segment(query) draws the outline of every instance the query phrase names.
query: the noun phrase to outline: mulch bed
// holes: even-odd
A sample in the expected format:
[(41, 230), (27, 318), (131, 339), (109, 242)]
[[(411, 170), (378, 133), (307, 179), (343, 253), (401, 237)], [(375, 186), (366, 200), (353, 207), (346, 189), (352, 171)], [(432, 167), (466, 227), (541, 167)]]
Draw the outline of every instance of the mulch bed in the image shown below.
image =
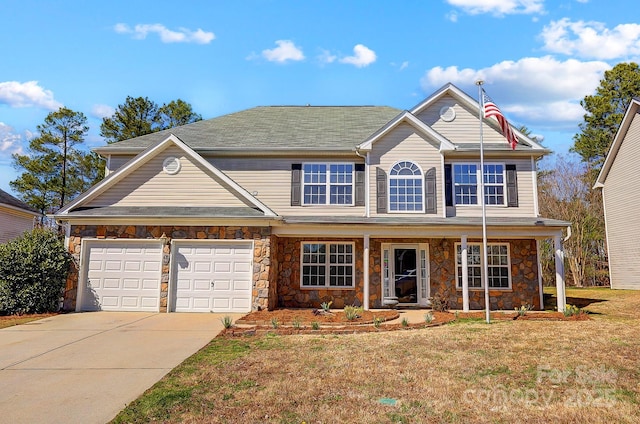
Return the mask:
[(280, 325), (287, 326), (292, 325), (295, 319), (302, 325), (311, 325), (314, 321), (321, 325), (354, 325), (373, 324), (375, 317), (385, 321), (394, 320), (400, 316), (397, 310), (374, 311), (362, 311), (359, 317), (353, 320), (348, 320), (342, 310), (334, 310), (327, 314), (315, 309), (277, 309), (272, 311), (260, 311), (252, 312), (240, 319), (236, 321), (236, 324), (251, 325), (272, 325), (272, 320), (276, 319)]
[[(418, 329), (442, 325), (460, 319), (485, 319), (485, 311), (477, 311), (464, 313), (438, 312), (432, 311), (434, 318), (433, 322), (429, 324), (425, 322), (403, 325), (399, 323), (388, 324), (389, 321), (399, 318), (401, 314), (396, 310), (374, 311), (363, 311), (357, 319), (349, 321), (341, 310), (334, 310), (328, 313), (313, 309), (278, 309), (270, 311), (260, 311), (252, 312), (235, 322), (233, 327), (223, 330), (218, 336), (225, 337), (232, 337), (271, 334), (285, 335), (304, 334), (347, 334), (392, 331)], [(527, 312), (523, 317), (515, 313), (491, 312), (490, 317), (492, 321), (501, 320), (572, 321), (582, 321), (591, 319), (586, 313), (567, 317), (561, 312)], [(382, 321), (378, 327), (373, 325), (376, 318)], [(277, 329), (273, 325), (273, 320), (277, 320)], [(318, 329), (313, 328), (313, 323), (317, 323)], [(293, 326), (297, 321), (297, 327)]]

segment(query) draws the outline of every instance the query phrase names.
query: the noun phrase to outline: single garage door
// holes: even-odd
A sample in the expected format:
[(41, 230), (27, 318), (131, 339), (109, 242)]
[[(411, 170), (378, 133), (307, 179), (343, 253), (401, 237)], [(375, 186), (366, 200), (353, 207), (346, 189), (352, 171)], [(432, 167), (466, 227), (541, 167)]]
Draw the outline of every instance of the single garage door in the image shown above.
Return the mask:
[(172, 309), (178, 312), (249, 312), (251, 308), (252, 280), (253, 247), (252, 242), (216, 241), (212, 242), (174, 242), (172, 264), (173, 283), (175, 296)]
[(85, 311), (101, 310), (112, 311), (142, 311), (157, 312), (159, 308), (162, 251), (162, 244), (158, 241), (134, 240), (87, 240), (83, 246), (85, 269), (83, 290), (77, 309)]

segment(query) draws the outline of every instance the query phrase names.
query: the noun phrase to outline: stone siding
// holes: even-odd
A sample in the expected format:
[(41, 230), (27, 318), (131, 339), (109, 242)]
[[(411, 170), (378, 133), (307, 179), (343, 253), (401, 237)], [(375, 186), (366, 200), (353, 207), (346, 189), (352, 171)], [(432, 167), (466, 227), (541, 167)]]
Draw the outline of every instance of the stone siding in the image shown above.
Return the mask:
[[(172, 239), (205, 239), (254, 240), (253, 271), (252, 307), (255, 310), (266, 309), (272, 309), (276, 307), (275, 284), (270, 285), (270, 281), (274, 281), (275, 269), (271, 265), (271, 246), (274, 239), (269, 227), (250, 227), (186, 226), (128, 226), (80, 225), (72, 226), (68, 248), (74, 259), (74, 264), (66, 282), (64, 301), (64, 310), (75, 310), (79, 276), (78, 269), (80, 262), (81, 240), (85, 238), (110, 239), (126, 238), (145, 239), (158, 239), (165, 233), (168, 243)], [(171, 244), (166, 244), (163, 250), (160, 302), (160, 312), (166, 312), (167, 308), (169, 273), (169, 263)]]
[[(490, 290), (490, 310), (512, 310), (523, 305), (529, 304), (535, 309), (541, 309), (539, 291), (536, 240), (490, 240), (491, 243), (509, 243), (510, 250), (512, 289)], [(462, 309), (463, 304), (462, 295), (462, 290), (456, 287), (455, 274), (456, 260), (455, 245), (458, 240), (451, 239), (429, 240), (431, 269), (431, 296), (439, 293), (448, 297), (450, 309)], [(484, 295), (484, 290), (469, 289), (469, 301), (470, 309), (478, 310), (485, 308)], [(481, 240), (468, 240), (468, 242), (481, 242)]]
[[(277, 246), (276, 258), (278, 263), (277, 284), (278, 307), (319, 307), (322, 302), (333, 301), (332, 307), (341, 308), (345, 305), (363, 305), (363, 239), (341, 239), (335, 240), (307, 238), (279, 238), (272, 246)], [(458, 239), (378, 239), (370, 239), (370, 289), (369, 304), (371, 308), (381, 308), (382, 276), (382, 254), (381, 247), (382, 243), (403, 244), (429, 243), (430, 286), (431, 297), (439, 292), (449, 298), (450, 309), (462, 309), (462, 291), (456, 288), (456, 266), (455, 245)], [(300, 289), (300, 245), (302, 241), (355, 242), (355, 289)], [(491, 240), (491, 242), (510, 243), (512, 290), (490, 290), (491, 310), (510, 310), (525, 304), (530, 304), (536, 309), (540, 309), (536, 244), (534, 240)], [(470, 309), (484, 309), (484, 290), (470, 290)]]
[(313, 238), (291, 238), (279, 237), (277, 243), (277, 252), (276, 257), (279, 265), (277, 279), (277, 291), (278, 307), (317, 308), (324, 302), (333, 302), (332, 308), (341, 308), (348, 305), (362, 306), (363, 302), (363, 239), (339, 239), (334, 242), (354, 242), (355, 276), (354, 274), (355, 288), (345, 289), (316, 288), (310, 289), (301, 289), (300, 285), (301, 277), (300, 257), (301, 251), (301, 242), (332, 241), (332, 240)]

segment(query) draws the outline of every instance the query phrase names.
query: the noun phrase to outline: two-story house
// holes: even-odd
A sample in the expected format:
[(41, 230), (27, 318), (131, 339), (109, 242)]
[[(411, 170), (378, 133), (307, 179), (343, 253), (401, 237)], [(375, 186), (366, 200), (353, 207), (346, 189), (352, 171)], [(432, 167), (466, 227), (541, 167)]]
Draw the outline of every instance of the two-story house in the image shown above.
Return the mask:
[[(127, 140), (96, 149), (107, 161), (107, 175), (103, 181), (58, 212), (55, 217), (68, 225), (67, 242), (78, 261), (66, 287), (66, 308), (81, 310), (119, 310), (220, 312), (282, 307), (318, 307), (321, 302), (332, 301), (335, 308), (353, 304), (369, 309), (393, 304), (427, 306), (432, 295), (446, 297), (453, 308), (481, 310), (484, 306), (482, 228), (481, 210), (478, 102), (450, 83), (410, 110), (368, 106), (344, 107), (259, 107)], [(565, 308), (561, 235), (568, 223), (538, 216), (536, 161), (549, 151), (521, 133), (515, 151), (506, 142), (495, 119), (483, 119), (485, 160), (484, 173), (488, 242), (488, 280), (491, 309), (511, 309), (527, 304), (540, 309), (542, 302), (539, 242), (552, 237), (555, 241), (559, 309)]]

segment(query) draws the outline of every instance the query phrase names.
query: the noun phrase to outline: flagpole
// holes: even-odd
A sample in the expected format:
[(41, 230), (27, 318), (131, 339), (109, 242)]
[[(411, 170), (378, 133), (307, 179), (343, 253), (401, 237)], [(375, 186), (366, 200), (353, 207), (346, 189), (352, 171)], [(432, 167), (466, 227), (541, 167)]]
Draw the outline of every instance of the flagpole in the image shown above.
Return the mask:
[(480, 140), (480, 186), (479, 194), (482, 210), (483, 256), (483, 264), (482, 281), (484, 288), (486, 322), (490, 324), (489, 286), (488, 288), (488, 264), (487, 241), (486, 208), (484, 190), (484, 159), (483, 136), (483, 109), (484, 103), (482, 93), (483, 80), (479, 79), (474, 83), (478, 86), (479, 106)]

